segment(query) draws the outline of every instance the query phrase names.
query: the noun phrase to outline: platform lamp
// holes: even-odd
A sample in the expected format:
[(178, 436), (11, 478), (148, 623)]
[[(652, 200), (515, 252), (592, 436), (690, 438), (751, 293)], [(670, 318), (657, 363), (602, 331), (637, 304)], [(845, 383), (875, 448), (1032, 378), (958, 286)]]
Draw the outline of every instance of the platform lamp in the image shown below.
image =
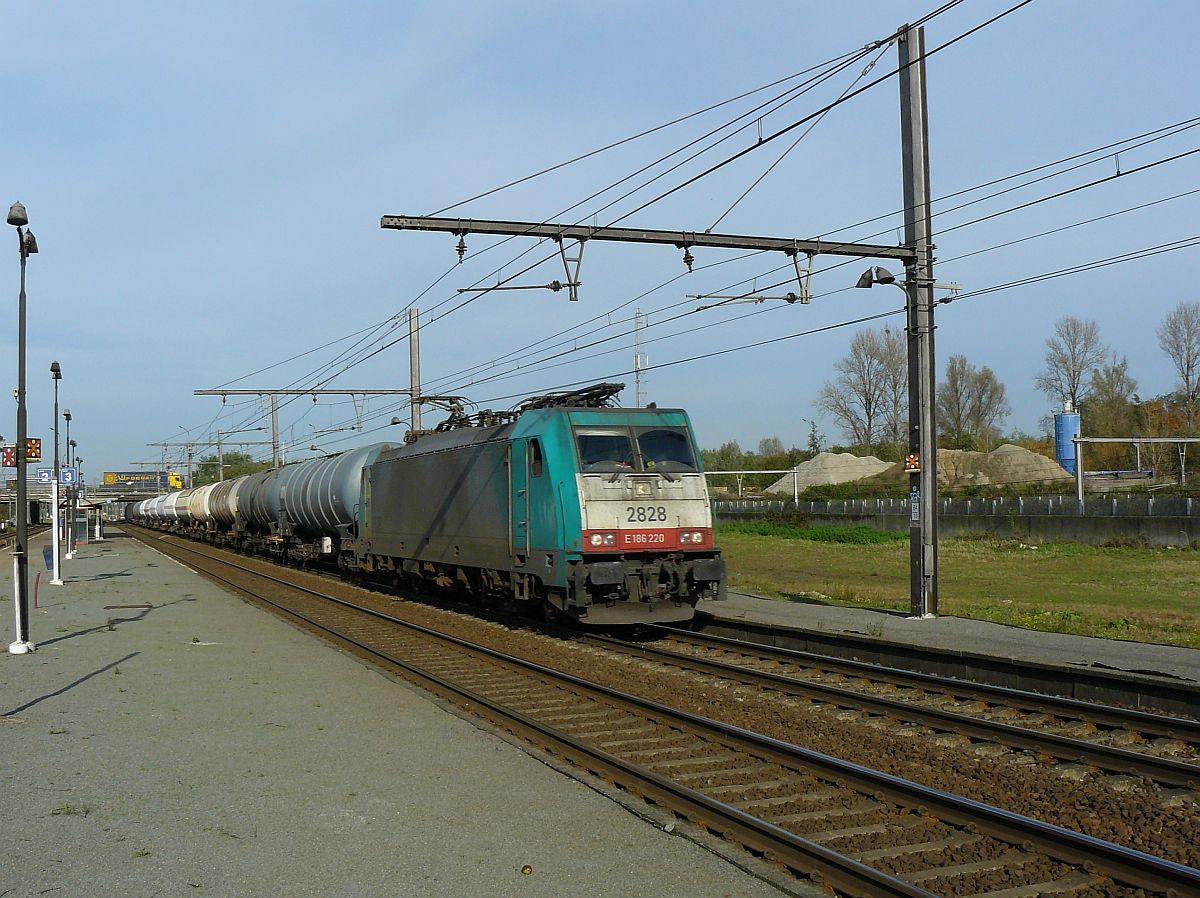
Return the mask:
[[(70, 559), (73, 557), (71, 553), (70, 534), (74, 522), (68, 520), (68, 515), (73, 488), (68, 486), (64, 498), (66, 506), (63, 517), (64, 522), (63, 537), (66, 542), (66, 558)], [(70, 467), (72, 454), (71, 450), (70, 427), (72, 416), (69, 409), (63, 409), (63, 417), (65, 424), (65, 440), (64, 445), (67, 454), (66, 465)]]
[(54, 360), (50, 367), (54, 390), (54, 424), (53, 428), (54, 442), (52, 495), (52, 575), (51, 584), (61, 586), (64, 582), (61, 578), (61, 545), (59, 521), (60, 517), (60, 475), (58, 389), (62, 374), (60, 364)]
[[(75, 548), (75, 501), (77, 493), (78, 473), (76, 467), (75, 484), (70, 487), (67, 498), (67, 519), (66, 538), (67, 542), (66, 559), (73, 559)], [(68, 439), (66, 445), (68, 467), (73, 467), (74, 450), (77, 445), (76, 441)]]
[[(83, 488), (83, 480), (82, 469), (83, 459), (75, 456), (74, 465), (76, 469), (76, 482), (73, 505), (74, 509), (74, 514), (77, 518), (80, 506), (79, 503), (80, 493)], [(85, 524), (84, 528), (85, 542), (88, 538), (87, 518), (85, 510)], [(77, 533), (75, 548), (77, 551)]]
[(7, 647), (11, 654), (26, 654), (35, 650), (36, 646), (29, 639), (28, 602), (28, 552), (27, 443), (26, 377), (26, 261), (28, 256), (38, 252), (36, 240), (28, 228), (28, 217), (25, 207), (19, 202), (14, 202), (8, 212), (7, 223), (17, 228), (20, 264), (18, 318), (18, 384), (16, 394), (17, 405), (15, 458), (17, 467), (16, 510), (16, 534), (13, 552), (14, 571), (15, 640)]

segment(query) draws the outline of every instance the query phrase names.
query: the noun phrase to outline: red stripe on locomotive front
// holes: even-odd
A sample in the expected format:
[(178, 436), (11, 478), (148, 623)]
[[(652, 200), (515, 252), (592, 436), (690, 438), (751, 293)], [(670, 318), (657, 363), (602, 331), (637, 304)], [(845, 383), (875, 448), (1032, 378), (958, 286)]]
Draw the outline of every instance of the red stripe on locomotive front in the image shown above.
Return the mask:
[[(708, 528), (663, 528), (604, 530), (583, 530), (583, 551), (603, 551), (612, 552), (675, 549), (701, 549), (712, 548), (713, 542), (712, 530)], [(609, 545), (597, 545), (592, 542), (592, 534), (599, 534), (602, 538), (609, 533), (615, 537), (614, 543)], [(680, 537), (682, 533), (699, 533), (703, 537), (697, 542), (682, 542)]]

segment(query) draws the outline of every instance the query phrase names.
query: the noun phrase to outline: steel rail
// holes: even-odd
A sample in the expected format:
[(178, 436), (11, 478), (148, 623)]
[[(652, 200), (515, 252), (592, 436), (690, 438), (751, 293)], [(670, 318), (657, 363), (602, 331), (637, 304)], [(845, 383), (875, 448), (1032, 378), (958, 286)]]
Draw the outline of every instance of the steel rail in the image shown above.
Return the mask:
[(1161, 758), (1122, 748), (1097, 744), (1001, 722), (991, 721), (940, 709), (924, 707), (899, 700), (871, 695), (831, 685), (807, 681), (784, 675), (611, 638), (588, 634), (584, 640), (633, 656), (662, 662), (794, 695), (817, 696), (832, 704), (928, 726), (936, 731), (962, 734), (1027, 750), (1041, 752), (1061, 760), (1086, 763), (1109, 771), (1144, 776), (1169, 785), (1196, 788), (1200, 781), (1200, 766), (1168, 758)]
[(727, 650), (834, 671), (876, 682), (887, 682), (915, 688), (922, 688), (980, 701), (1016, 707), (1022, 710), (1065, 716), (1108, 727), (1133, 730), (1145, 734), (1200, 743), (1200, 721), (1092, 703), (1086, 701), (982, 683), (973, 682), (773, 646), (687, 631), (662, 625), (650, 624), (648, 629), (680, 640)]
[[(427, 671), (395, 655), (372, 646), (346, 632), (253, 591), (212, 571), (203, 571), (206, 575), (405, 671), (440, 696), (461, 703), (512, 733), (551, 751), (590, 771), (671, 808), (707, 829), (715, 830), (820, 884), (824, 884), (864, 898), (938, 898), (932, 892), (847, 857), (645, 768), (627, 761)], [(322, 592), (200, 552), (185, 544), (169, 543), (174, 548), (189, 550), (205, 559), (216, 562), (404, 628), (519, 669), (531, 670), (554, 679), (576, 680), (574, 685), (587, 691), (592, 683), (453, 637)]]
[[(974, 826), (1003, 841), (1035, 847), (1051, 857), (1135, 887), (1179, 895), (1200, 893), (1200, 870), (926, 786), (741, 728), (668, 706), (460, 639), (199, 551), (182, 543), (169, 543), (207, 559), (419, 633), (504, 664), (640, 710), (720, 739), (724, 743), (794, 769), (798, 766), (816, 770), (825, 778), (842, 780), (867, 793), (878, 793), (903, 806), (918, 808), (959, 826)], [(796, 869), (806, 869), (787, 857), (794, 849), (804, 853), (804, 862), (826, 864), (829, 853), (841, 861), (824, 876), (842, 876), (854, 866), (894, 882), (893, 891), (866, 894), (924, 895), (930, 893), (814, 844), (817, 851), (808, 855), (805, 839), (620, 759), (452, 684), (445, 687), (495, 710), (522, 728), (531, 724), (542, 736), (594, 757), (605, 764), (615, 762), (623, 772), (656, 789), (664, 788), (684, 799), (694, 796), (701, 801), (700, 811), (718, 814), (738, 833), (744, 825), (753, 828), (760, 839), (779, 833), (788, 837), (774, 848), (777, 859)], [(440, 679), (333, 629), (263, 597), (268, 602), (377, 656), (431, 681)], [(240, 591), (253, 595), (248, 589), (225, 580)], [(828, 878), (830, 886), (847, 888)]]

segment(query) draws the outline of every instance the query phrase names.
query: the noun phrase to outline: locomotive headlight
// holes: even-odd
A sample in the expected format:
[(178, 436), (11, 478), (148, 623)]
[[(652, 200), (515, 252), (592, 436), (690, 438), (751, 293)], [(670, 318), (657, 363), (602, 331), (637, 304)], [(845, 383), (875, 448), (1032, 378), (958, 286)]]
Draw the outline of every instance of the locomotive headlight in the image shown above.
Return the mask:
[(593, 533), (590, 537), (590, 542), (592, 546), (602, 546), (604, 537), (602, 533)]
[(704, 542), (704, 533), (701, 531), (683, 531), (680, 535), (680, 542), (683, 544), (699, 544)]
[(616, 544), (616, 534), (610, 532), (604, 534), (604, 546), (612, 546)]
[(617, 545), (617, 534), (611, 531), (600, 531), (591, 533), (588, 537), (588, 543), (593, 547), (611, 547)]

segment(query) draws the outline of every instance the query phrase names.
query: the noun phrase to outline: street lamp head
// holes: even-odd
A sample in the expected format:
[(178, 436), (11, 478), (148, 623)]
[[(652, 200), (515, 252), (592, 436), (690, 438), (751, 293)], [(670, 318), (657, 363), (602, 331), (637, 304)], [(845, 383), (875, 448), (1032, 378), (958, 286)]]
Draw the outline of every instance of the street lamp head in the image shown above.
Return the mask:
[(26, 210), (22, 203), (18, 202), (13, 203), (8, 213), (7, 223), (13, 226), (20, 227), (26, 226), (29, 222)]
[(23, 238), (23, 248), (25, 255), (30, 255), (38, 253), (38, 248), (36, 240), (31, 231), (25, 230)]
[(886, 269), (878, 266), (873, 268), (869, 268), (862, 273), (855, 285), (856, 288), (870, 288), (875, 284), (892, 285), (897, 283), (894, 275)]
[(52, 378), (56, 380), (62, 378), (61, 367), (57, 361), (52, 361), (50, 368)]
[(72, 416), (69, 409), (64, 409), (63, 414), (64, 419), (68, 422), (72, 420)]
[(397, 425), (403, 423), (408, 423), (397, 417), (392, 417), (388, 425)]
[(77, 441), (73, 440), (70, 440), (68, 444), (71, 449), (73, 449), (78, 446), (77, 445)]

